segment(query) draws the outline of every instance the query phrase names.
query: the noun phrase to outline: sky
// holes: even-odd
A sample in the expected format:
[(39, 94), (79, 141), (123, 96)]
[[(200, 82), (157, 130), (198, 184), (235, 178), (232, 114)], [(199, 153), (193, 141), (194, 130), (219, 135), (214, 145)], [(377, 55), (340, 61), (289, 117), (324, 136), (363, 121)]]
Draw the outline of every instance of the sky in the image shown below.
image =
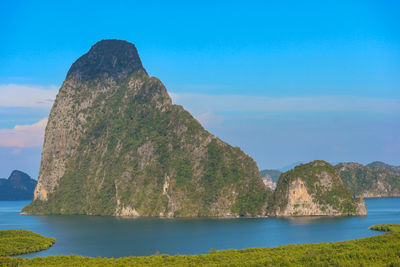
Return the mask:
[(254, 158), (260, 169), (279, 168), (293, 163), (322, 159), (333, 163), (351, 161), (365, 164), (377, 160), (400, 166), (400, 17), (400, 1), (158, 1), (0, 1), (0, 21), (1, 25), (0, 44), (0, 177), (8, 177), (13, 169), (25, 171), (36, 179), (38, 175), (45, 127), (51, 106), (71, 64), (99, 40), (113, 38), (126, 40), (135, 44), (144, 66), (150, 75), (157, 77), (164, 83), (174, 103), (182, 105), (194, 115), (208, 131), (242, 150)]

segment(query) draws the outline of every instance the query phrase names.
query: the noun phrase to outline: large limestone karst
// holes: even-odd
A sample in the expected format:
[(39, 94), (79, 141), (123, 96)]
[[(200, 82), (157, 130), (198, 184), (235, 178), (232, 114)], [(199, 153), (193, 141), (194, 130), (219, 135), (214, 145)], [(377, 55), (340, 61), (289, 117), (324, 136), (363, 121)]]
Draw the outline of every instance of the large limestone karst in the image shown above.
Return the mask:
[(272, 192), (265, 188), (255, 162), (237, 147), (233, 147), (207, 132), (189, 113), (180, 106), (173, 104), (161, 80), (149, 76), (143, 67), (134, 44), (119, 40), (101, 40), (72, 65), (60, 89), (52, 108), (46, 129), (39, 177), (32, 203), (24, 208), (22, 212), (28, 214), (83, 214), (94, 215), (182, 217), (189, 216), (251, 216), (264, 215)]
[(349, 191), (343, 183), (339, 173), (335, 167), (324, 161), (318, 160), (306, 164), (302, 164), (284, 173), (280, 176), (274, 196), (274, 205), (270, 213), (277, 216), (312, 216), (316, 215), (323, 216), (364, 215), (366, 215), (366, 207), (363, 198), (355, 201)]

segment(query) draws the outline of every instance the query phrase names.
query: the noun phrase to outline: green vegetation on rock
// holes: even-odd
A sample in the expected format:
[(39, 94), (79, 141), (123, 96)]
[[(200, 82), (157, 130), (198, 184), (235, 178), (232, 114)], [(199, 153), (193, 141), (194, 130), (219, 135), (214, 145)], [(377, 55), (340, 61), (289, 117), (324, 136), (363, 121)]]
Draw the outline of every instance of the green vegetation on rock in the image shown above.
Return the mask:
[(326, 215), (353, 215), (357, 214), (357, 205), (349, 191), (343, 183), (338, 171), (335, 167), (324, 161), (318, 160), (305, 164), (301, 164), (293, 169), (286, 172), (280, 176), (274, 196), (274, 206), (270, 213), (280, 216)]
[[(164, 86), (158, 79), (149, 76), (143, 68), (133, 45), (116, 40), (105, 40), (98, 43), (86, 54), (74, 63), (54, 103), (46, 130), (40, 173), (34, 201), (28, 206), (24, 208), (23, 213), (38, 214), (74, 214), (136, 216), (183, 217), (204, 216), (260, 216), (265, 214), (272, 192), (264, 187), (256, 163), (240, 149), (231, 146), (210, 134), (183, 107), (173, 104)], [(110, 59), (124, 62), (129, 65), (126, 70), (122, 64), (117, 64), (120, 72), (108, 71)], [(120, 59), (124, 54), (120, 49), (129, 51), (130, 60)], [(103, 60), (97, 60), (101, 53), (105, 54)], [(99, 69), (100, 73), (93, 72), (92, 68)], [(108, 53), (115, 53), (113, 58)], [(128, 63), (136, 60), (135, 64)]]
[(353, 195), (363, 197), (381, 197), (400, 196), (400, 174), (395, 173), (390, 170), (390, 167), (396, 168), (392, 166), (379, 162), (375, 162), (365, 166), (357, 163), (341, 163), (336, 166), (339, 171), (343, 181)]
[(37, 266), (51, 265), (52, 266), (241, 266), (245, 265), (258, 266), (400, 266), (400, 225), (379, 225), (369, 228), (373, 230), (384, 231), (390, 231), (382, 235), (348, 241), (329, 243), (290, 245), (268, 248), (253, 248), (237, 250), (229, 250), (215, 251), (211, 249), (209, 254), (199, 255), (177, 255), (173, 256), (165, 255), (160, 255), (140, 257), (100, 258), (83, 257), (74, 255), (66, 256), (57, 256), (39, 257), (28, 259), (4, 257), (0, 257), (0, 265)]
[(55, 242), (55, 238), (48, 238), (36, 233), (26, 230), (0, 230), (0, 256), (8, 256), (17, 255), (35, 252), (47, 249), (52, 246)]
[(373, 169), (374, 168), (387, 170), (397, 174), (400, 174), (400, 166), (395, 166), (387, 164), (383, 162), (377, 161), (371, 163), (366, 165), (368, 167)]

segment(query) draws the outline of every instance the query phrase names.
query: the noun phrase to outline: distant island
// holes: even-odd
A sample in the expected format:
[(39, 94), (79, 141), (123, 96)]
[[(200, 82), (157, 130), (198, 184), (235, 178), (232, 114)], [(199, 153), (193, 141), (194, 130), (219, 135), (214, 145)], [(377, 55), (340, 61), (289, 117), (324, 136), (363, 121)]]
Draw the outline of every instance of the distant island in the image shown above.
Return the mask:
[(366, 165), (350, 162), (352, 163), (341, 163), (336, 166), (340, 172), (341, 175), (344, 182), (354, 196), (361, 197), (396, 197), (400, 196), (400, 167), (388, 165), (382, 162), (374, 162)]
[[(350, 162), (340, 163), (334, 166), (338, 169), (343, 182), (350, 191), (353, 197), (371, 198), (388, 197), (400, 197), (400, 166), (394, 166), (380, 161), (376, 161), (366, 165), (358, 164), (360, 163)], [(277, 169), (267, 169), (260, 171), (266, 186), (274, 190), (282, 172)]]
[(5, 200), (33, 200), (33, 194), (37, 181), (33, 179), (27, 174), (23, 172), (18, 170), (13, 170), (8, 179), (0, 178), (0, 200), (4, 201)]
[(263, 179), (264, 184), (269, 188), (272, 190), (275, 190), (279, 178), (281, 174), (281, 171), (277, 170), (269, 169), (264, 170), (260, 171), (260, 173)]

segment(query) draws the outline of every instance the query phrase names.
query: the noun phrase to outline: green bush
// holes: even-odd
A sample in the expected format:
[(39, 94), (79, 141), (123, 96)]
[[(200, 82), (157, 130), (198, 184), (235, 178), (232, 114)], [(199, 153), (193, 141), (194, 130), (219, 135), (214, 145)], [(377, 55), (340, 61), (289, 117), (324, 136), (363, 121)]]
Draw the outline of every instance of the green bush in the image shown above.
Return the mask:
[(0, 230), (0, 256), (7, 256), (23, 254), (28, 253), (35, 252), (47, 249), (55, 243), (55, 238), (48, 238), (36, 233), (26, 230)]

